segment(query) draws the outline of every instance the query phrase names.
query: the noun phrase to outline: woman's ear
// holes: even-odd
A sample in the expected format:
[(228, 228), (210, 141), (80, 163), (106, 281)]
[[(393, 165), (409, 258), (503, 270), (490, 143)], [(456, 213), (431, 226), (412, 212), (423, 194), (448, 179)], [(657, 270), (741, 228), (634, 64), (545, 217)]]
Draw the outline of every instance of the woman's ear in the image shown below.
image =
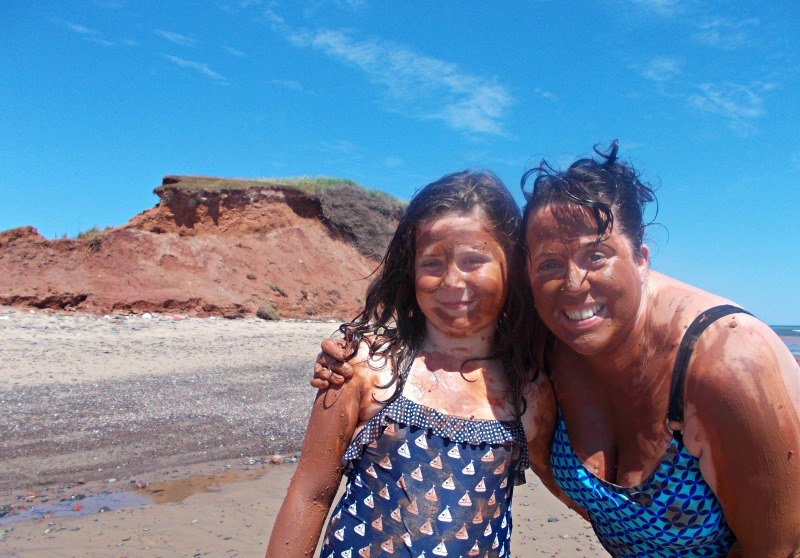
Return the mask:
[(641, 244), (641, 255), (638, 259), (637, 264), (643, 274), (645, 272), (649, 269), (649, 247), (645, 244)]

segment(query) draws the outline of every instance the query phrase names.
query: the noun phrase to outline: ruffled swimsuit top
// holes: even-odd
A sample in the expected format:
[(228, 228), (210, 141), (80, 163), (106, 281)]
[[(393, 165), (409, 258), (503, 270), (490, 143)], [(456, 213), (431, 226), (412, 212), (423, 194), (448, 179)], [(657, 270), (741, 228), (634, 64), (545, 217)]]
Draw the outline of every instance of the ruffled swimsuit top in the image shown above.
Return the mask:
[[(570, 444), (565, 423), (559, 410), (557, 426), (552, 445), (551, 466), (556, 481), (565, 493), (588, 512), (594, 530), (605, 549), (614, 557), (666, 558), (725, 557), (736, 539), (726, 522), (719, 502), (702, 475), (698, 459), (687, 451), (682, 441), (681, 431), (673, 431), (673, 437), (653, 475), (641, 487), (625, 488), (600, 479), (587, 470)], [(683, 422), (683, 389), (689, 358), (699, 335), (709, 324), (727, 314), (744, 311), (734, 306), (721, 306), (705, 311), (689, 327), (681, 344), (676, 360), (670, 397), (669, 421)]]
[(348, 469), (345, 493), (333, 511), (323, 541), (322, 558), (452, 556), (504, 557), (510, 555), (509, 541), (512, 527), (510, 507), (514, 485), (524, 483), (524, 471), (528, 466), (527, 442), (520, 421), (473, 420), (447, 415), (408, 399), (402, 393), (367, 422), (348, 447), (343, 460)]

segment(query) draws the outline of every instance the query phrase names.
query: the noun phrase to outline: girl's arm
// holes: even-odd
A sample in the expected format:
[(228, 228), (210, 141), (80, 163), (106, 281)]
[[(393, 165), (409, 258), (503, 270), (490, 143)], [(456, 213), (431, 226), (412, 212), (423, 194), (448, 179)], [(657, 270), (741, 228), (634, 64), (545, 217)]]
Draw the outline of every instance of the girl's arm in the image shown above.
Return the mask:
[(312, 556), (315, 551), (327, 513), (338, 489), (342, 475), (342, 458), (359, 422), (362, 382), (358, 381), (360, 374), (356, 373), (354, 380), (318, 393), (314, 402), (304, 441), (300, 460), (277, 518), (270, 538), (266, 554), (266, 558), (276, 558)]
[(550, 492), (571, 509), (588, 521), (588, 516), (585, 510), (569, 498), (560, 488), (553, 477), (550, 465), (551, 447), (556, 424), (557, 408), (551, 382), (545, 374), (539, 374), (537, 380), (531, 384), (525, 395), (527, 403), (527, 408), (522, 420), (528, 443), (528, 449), (531, 468), (543, 484)]

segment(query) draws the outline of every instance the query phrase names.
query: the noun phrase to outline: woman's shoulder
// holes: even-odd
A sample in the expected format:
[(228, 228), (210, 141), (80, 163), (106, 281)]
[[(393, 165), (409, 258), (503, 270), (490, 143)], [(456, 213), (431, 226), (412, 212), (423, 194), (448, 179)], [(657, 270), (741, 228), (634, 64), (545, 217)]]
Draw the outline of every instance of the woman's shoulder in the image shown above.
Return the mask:
[(660, 273), (651, 271), (648, 280), (648, 289), (653, 307), (651, 314), (655, 316), (660, 316), (674, 324), (676, 315), (689, 323), (702, 312), (712, 307), (725, 304), (736, 305), (733, 301)]
[[(793, 367), (791, 355), (785, 345), (770, 327), (757, 317), (742, 311), (722, 316), (707, 325), (695, 343), (690, 367), (695, 380), (706, 382), (706, 388), (724, 386), (727, 390), (737, 378), (735, 371), (748, 372), (738, 379), (761, 377), (759, 381), (765, 381), (770, 372)], [(662, 274), (654, 274), (651, 283), (654, 303), (649, 311), (651, 330), (665, 332), (669, 344), (677, 348), (693, 321), (712, 308), (725, 305), (741, 308), (738, 304), (728, 299), (702, 290)]]

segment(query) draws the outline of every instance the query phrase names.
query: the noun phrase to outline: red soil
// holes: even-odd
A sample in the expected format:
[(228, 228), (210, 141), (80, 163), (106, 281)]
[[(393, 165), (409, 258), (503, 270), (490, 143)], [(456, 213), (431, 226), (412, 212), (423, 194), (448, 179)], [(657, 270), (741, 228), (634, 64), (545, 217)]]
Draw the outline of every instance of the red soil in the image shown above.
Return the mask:
[[(102, 232), (91, 238), (72, 240), (47, 240), (31, 226), (0, 232), (0, 304), (104, 313), (123, 312), (170, 312), (200, 316), (212, 314), (235, 317), (253, 314), (270, 304), (281, 317), (325, 319), (352, 318), (361, 306), (369, 275), (378, 262), (364, 255), (363, 237), (358, 250), (346, 227), (333, 225), (323, 211), (321, 197), (278, 186), (209, 192), (191, 191), (171, 185), (181, 180), (170, 176), (156, 192), (161, 198), (160, 204), (134, 217), (126, 225)], [(381, 253), (386, 239), (396, 226), (397, 208), (390, 212), (384, 211), (372, 224), (384, 230), (371, 251)]]

